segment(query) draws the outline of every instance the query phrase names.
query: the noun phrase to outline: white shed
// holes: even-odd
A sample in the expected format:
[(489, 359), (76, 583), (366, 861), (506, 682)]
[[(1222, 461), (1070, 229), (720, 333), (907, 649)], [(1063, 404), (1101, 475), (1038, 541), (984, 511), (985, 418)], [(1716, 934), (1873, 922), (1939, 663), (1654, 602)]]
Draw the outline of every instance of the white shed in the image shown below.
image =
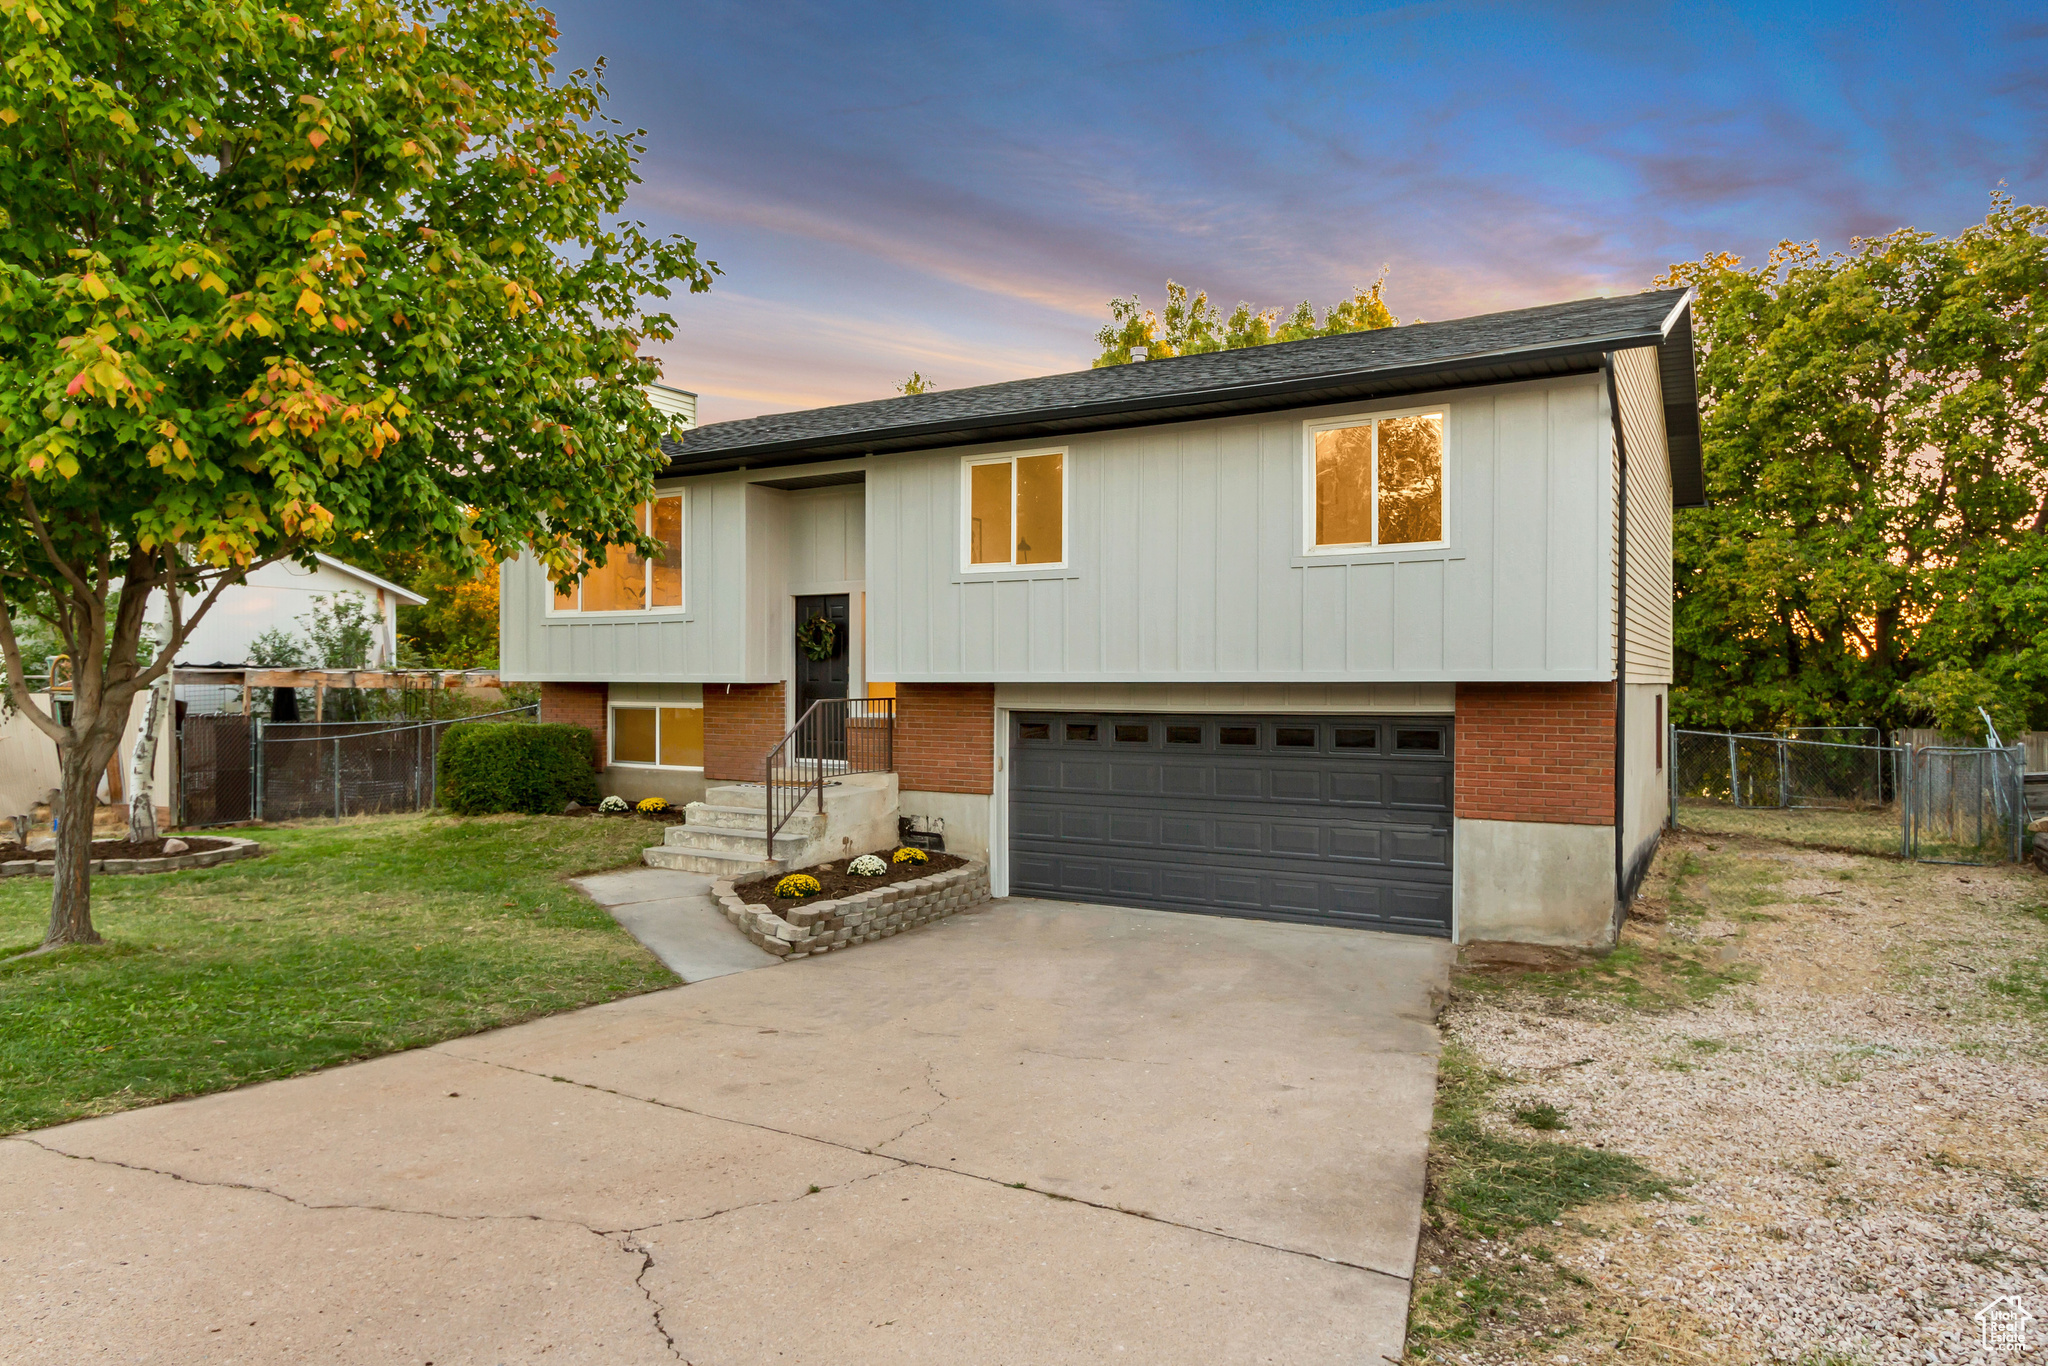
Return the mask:
[[(225, 589), (178, 654), (178, 664), (247, 663), (251, 642), (274, 627), (304, 636), (304, 625), (298, 620), (314, 611), (315, 599), (353, 592), (374, 606), (381, 623), (368, 667), (389, 667), (397, 664), (397, 609), (400, 604), (421, 605), (428, 599), (357, 567), (319, 553), (312, 569), (293, 562), (274, 563), (251, 572), (245, 583)], [(152, 620), (167, 622), (167, 606), (160, 600), (152, 607)]]

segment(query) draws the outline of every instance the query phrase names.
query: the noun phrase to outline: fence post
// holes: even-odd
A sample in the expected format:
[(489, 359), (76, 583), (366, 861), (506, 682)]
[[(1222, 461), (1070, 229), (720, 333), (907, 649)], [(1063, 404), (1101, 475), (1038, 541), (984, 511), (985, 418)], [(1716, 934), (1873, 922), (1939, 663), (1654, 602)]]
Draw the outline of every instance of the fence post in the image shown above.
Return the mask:
[(1678, 749), (1678, 729), (1674, 723), (1668, 723), (1666, 742), (1667, 770), (1667, 827), (1677, 829), (1678, 792), (1679, 788), (1678, 777), (1679, 754)]
[(341, 740), (341, 736), (335, 736), (333, 743), (333, 785), (334, 819), (338, 822), (342, 816)]
[(1728, 732), (1727, 743), (1730, 779), (1731, 802), (1737, 809), (1743, 806), (1739, 784), (1739, 775), (1736, 740), (1733, 732)]
[(1777, 740), (1779, 803), (1780, 809), (1790, 809), (1789, 751), (1786, 739), (1782, 734)]
[(1914, 858), (1912, 792), (1912, 755), (1910, 744), (1893, 746), (1893, 779), (1895, 794), (1900, 807), (1901, 835), (1901, 857), (1907, 859)]
[(266, 749), (263, 739), (264, 718), (258, 716), (252, 722), (253, 736), (252, 789), (252, 819), (260, 821), (264, 818), (265, 803), (264, 798)]

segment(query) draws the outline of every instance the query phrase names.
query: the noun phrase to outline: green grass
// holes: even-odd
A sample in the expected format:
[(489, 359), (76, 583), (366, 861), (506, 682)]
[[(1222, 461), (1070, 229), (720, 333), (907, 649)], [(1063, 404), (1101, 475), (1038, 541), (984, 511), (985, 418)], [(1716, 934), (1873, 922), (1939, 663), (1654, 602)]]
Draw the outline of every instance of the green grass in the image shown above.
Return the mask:
[[(1641, 1199), (1671, 1192), (1671, 1184), (1626, 1154), (1586, 1147), (1557, 1139), (1527, 1138), (1500, 1132), (1482, 1121), (1491, 1091), (1500, 1083), (1464, 1045), (1447, 1044), (1439, 1063), (1438, 1090), (1432, 1140), (1432, 1192), (1435, 1202), (1468, 1230), (1489, 1238), (1554, 1221), (1572, 1207), (1620, 1195)], [(1531, 1105), (1517, 1114), (1546, 1112), (1545, 1118), (1562, 1123), (1555, 1108)]]
[[(523, 817), (396, 816), (252, 830), (270, 853), (262, 859), (167, 875), (95, 878), (93, 918), (107, 942), (0, 964), (0, 1134), (319, 1069), (672, 984), (676, 978), (564, 878), (634, 862), (650, 828), (639, 822)], [(0, 958), (36, 946), (48, 917), (48, 881), (16, 878), (0, 884)]]

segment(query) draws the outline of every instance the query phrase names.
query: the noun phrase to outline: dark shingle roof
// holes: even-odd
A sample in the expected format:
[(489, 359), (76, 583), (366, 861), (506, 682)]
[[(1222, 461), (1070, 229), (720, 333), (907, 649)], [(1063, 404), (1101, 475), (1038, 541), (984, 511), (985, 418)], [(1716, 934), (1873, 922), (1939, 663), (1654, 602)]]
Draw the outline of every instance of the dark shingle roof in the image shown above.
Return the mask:
[(671, 475), (759, 467), (1009, 439), (1045, 437), (1592, 371), (1606, 351), (1651, 345), (1660, 347), (1675, 504), (1702, 503), (1696, 391), (1686, 290), (1665, 290), (1175, 358), (718, 423), (692, 430), (683, 443), (664, 442)]

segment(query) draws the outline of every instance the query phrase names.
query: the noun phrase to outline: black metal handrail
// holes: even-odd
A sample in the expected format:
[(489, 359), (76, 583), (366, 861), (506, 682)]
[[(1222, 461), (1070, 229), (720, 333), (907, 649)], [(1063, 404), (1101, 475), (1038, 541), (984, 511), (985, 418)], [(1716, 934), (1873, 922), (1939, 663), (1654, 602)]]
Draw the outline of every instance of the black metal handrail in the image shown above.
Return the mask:
[(823, 793), (829, 778), (861, 773), (886, 772), (893, 770), (894, 698), (851, 698), (815, 700), (764, 760), (766, 799), (766, 856), (773, 859), (775, 837), (815, 791), (819, 814), (824, 812)]

